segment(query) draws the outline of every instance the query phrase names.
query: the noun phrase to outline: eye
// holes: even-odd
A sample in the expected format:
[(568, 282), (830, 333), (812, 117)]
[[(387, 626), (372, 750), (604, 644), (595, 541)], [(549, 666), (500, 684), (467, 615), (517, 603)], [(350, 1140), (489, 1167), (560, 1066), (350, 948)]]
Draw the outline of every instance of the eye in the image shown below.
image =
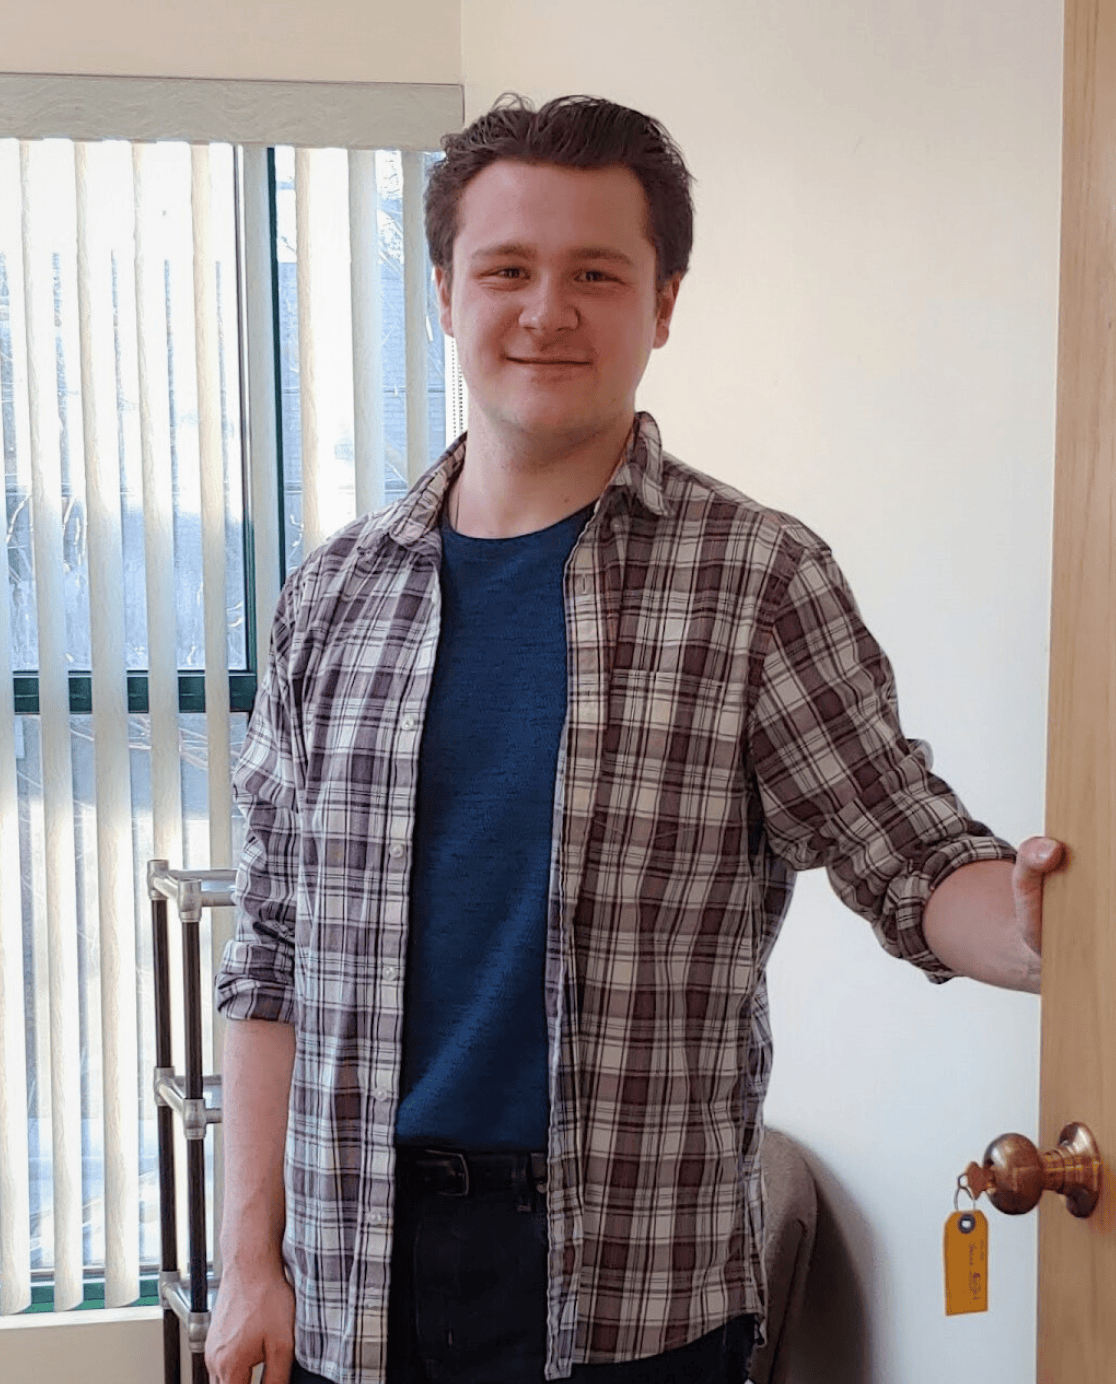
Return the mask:
[(596, 269), (587, 269), (582, 272), (582, 278), (586, 281), (592, 283), (600, 283), (613, 281), (615, 277), (602, 270)]
[(489, 276), (500, 280), (513, 282), (526, 277), (526, 270), (521, 266), (502, 266), (489, 271)]

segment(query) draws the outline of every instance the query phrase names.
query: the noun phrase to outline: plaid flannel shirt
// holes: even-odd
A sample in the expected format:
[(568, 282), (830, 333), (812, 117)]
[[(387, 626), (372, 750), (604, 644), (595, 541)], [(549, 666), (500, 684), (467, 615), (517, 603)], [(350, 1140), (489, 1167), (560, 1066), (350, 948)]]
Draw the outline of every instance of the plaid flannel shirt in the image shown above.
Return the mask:
[[(920, 920), (930, 889), (959, 865), (1013, 854), (967, 811), (899, 727), (892, 674), (824, 544), (799, 522), (758, 505), (663, 453), (653, 419), (639, 415), (623, 459), (569, 558), (564, 580), (569, 702), (556, 783), (545, 984), (549, 1050), (547, 1378), (566, 1377), (575, 1363), (629, 1361), (680, 1346), (742, 1313), (764, 1314), (761, 1112), (772, 1055), (764, 971), (799, 870), (825, 865), (840, 898), (870, 921), (885, 948), (942, 980), (950, 973), (927, 948)], [(298, 1033), (285, 1161), (286, 1258), (297, 1296), (297, 1353), (306, 1366), (343, 1384), (383, 1381), (410, 875), (419, 748), (439, 633), (439, 511), (465, 451), (462, 440), (399, 503), (350, 525), (310, 556), (285, 584), (274, 625), (271, 652), (235, 781), (248, 832), (237, 881), (238, 927), (217, 979), (217, 1005), (229, 1017), (291, 1022)]]

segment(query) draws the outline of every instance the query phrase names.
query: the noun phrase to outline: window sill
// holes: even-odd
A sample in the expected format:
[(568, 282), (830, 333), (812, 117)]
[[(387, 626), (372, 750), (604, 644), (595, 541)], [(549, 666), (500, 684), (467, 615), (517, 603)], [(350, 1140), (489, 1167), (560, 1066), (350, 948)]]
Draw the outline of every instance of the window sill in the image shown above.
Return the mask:
[(136, 1306), (130, 1307), (89, 1311), (31, 1313), (0, 1317), (0, 1333), (42, 1329), (92, 1328), (162, 1319), (163, 1309), (157, 1306)]
[(0, 1380), (51, 1380), (81, 1379), (82, 1384), (149, 1384), (162, 1377), (163, 1349), (162, 1309), (146, 1306), (92, 1311), (16, 1315), (0, 1319)]

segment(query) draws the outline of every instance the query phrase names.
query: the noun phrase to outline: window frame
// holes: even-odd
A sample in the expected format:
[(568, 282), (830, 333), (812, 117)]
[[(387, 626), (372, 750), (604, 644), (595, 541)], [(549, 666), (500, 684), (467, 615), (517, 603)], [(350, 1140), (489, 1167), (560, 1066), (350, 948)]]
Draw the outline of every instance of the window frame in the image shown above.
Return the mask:
[[(214, 142), (237, 146), (237, 218), (244, 221), (242, 149), (262, 146), (267, 152), (267, 164), (273, 377), (278, 379), (278, 277), (275, 263), (276, 197), (274, 147), (281, 145), (420, 151), (437, 148), (444, 133), (464, 123), (464, 89), (458, 84), (388, 83), (345, 83), (11, 74), (0, 73), (0, 138)], [(252, 418), (243, 406), (240, 414), (245, 591), (245, 668), (229, 670), (229, 712), (251, 711), (260, 663), (261, 611), (273, 608), (286, 567), (283, 525), (283, 450), (279, 390), (275, 391), (273, 418)], [(63, 1337), (47, 1329), (49, 1323), (67, 1331), (122, 1331), (120, 1351), (110, 1350), (116, 1384), (149, 1379), (149, 1361), (130, 1372), (139, 1330), (147, 1339), (153, 1318), (163, 1311), (142, 1302), (128, 1308), (48, 1314), (43, 1284), (35, 1289), (36, 1310), (0, 1319), (0, 1341), (31, 1351)], [(12, 678), (15, 716), (39, 714), (39, 671), (16, 670)], [(205, 673), (201, 670), (178, 670), (178, 712), (205, 711)], [(89, 670), (71, 670), (68, 677), (70, 715), (89, 715), (92, 709), (92, 678)], [(149, 710), (147, 671), (128, 670), (128, 713), (143, 714)], [(256, 515), (264, 528), (278, 521), (277, 548), (271, 570), (261, 571)], [(247, 379), (243, 286), (246, 265), (238, 263), (240, 379)], [(261, 469), (271, 461), (275, 474), (274, 515), (261, 514)], [(94, 1365), (90, 1384), (101, 1384)], [(87, 1288), (87, 1306), (97, 1296)]]
[[(364, 149), (391, 148), (418, 151), (436, 147), (445, 131), (462, 126), (465, 95), (460, 85), (404, 83), (335, 83), (210, 79), (0, 74), (0, 138), (93, 140), (112, 139), (232, 143), (236, 147), (237, 213), (243, 227), (241, 148), (259, 144), (266, 147), (271, 268), (273, 372), (278, 379), (278, 279), (275, 262), (276, 198), (274, 146), (287, 144)], [(286, 573), (282, 488), (283, 460), (280, 401), (276, 396), (274, 425), (268, 438), (277, 476), (278, 571), (261, 571), (254, 541), (260, 440), (243, 405), (240, 412), (244, 526), (246, 660), (244, 669), (229, 670), (229, 712), (251, 713), (260, 669), (260, 606), (272, 607)], [(179, 713), (205, 712), (205, 673), (199, 670), (178, 670)], [(39, 714), (38, 671), (20, 670), (12, 675), (16, 716)], [(69, 681), (70, 715), (89, 715), (92, 709), (92, 680), (89, 670), (70, 670)], [(148, 713), (148, 674), (140, 669), (128, 671), (128, 713)], [(244, 264), (237, 265), (241, 347), (240, 380), (245, 379), (243, 301)]]

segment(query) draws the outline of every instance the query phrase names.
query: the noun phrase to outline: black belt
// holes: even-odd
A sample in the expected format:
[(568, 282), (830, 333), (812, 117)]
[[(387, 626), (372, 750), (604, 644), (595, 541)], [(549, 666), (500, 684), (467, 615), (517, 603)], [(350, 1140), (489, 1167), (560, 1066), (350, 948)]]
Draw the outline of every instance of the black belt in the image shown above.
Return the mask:
[(531, 1188), (540, 1193), (545, 1191), (547, 1175), (547, 1154), (540, 1152), (467, 1152), (401, 1146), (396, 1149), (397, 1171), (401, 1186), (411, 1191), (422, 1191), (445, 1196), (460, 1197), (506, 1193), (517, 1194)]

